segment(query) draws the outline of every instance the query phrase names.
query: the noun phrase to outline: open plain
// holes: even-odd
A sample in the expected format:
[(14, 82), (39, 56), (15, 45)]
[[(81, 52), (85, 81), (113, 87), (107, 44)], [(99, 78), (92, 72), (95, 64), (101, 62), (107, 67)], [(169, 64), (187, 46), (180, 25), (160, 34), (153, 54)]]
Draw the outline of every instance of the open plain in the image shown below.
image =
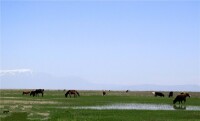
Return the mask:
[(188, 92), (192, 96), (187, 99), (186, 103), (179, 105), (180, 104), (173, 105), (173, 99), (181, 92), (174, 92), (174, 96), (169, 99), (168, 95), (169, 92), (163, 92), (165, 95), (165, 97), (154, 97), (151, 91), (128, 91), (130, 92), (122, 91), (106, 91), (106, 95), (102, 97), (102, 90), (78, 90), (80, 97), (65, 97), (66, 90), (44, 90), (44, 98), (40, 95), (36, 97), (33, 97), (29, 95), (22, 95), (23, 90), (1, 90), (0, 105), (0, 117), (1, 121), (24, 121), (28, 120), (33, 121), (38, 121), (42, 120), (51, 121), (200, 121), (200, 92)]

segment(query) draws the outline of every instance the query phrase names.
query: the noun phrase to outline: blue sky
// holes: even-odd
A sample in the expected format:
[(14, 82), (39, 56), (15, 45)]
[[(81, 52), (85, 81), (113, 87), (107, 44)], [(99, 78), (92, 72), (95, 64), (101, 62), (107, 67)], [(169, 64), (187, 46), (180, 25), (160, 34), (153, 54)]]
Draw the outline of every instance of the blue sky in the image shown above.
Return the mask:
[[(106, 85), (130, 85), (145, 84), (168, 85), (183, 85), (185, 84), (200, 85), (200, 21), (200, 2), (196, 1), (111, 1), (26, 1), (11, 1), (3, 0), (1, 3), (1, 73), (5, 73), (9, 71), (16, 72), (19, 70), (20, 74), (26, 72), (21, 69), (28, 70), (27, 72), (48, 74), (56, 78), (61, 78), (66, 81), (68, 78), (86, 82)], [(51, 87), (57, 82), (45, 77)], [(31, 79), (29, 83), (34, 83)], [(15, 88), (19, 87), (16, 83)], [(3, 82), (1, 87), (4, 87)], [(97, 87), (91, 87), (94, 89)]]

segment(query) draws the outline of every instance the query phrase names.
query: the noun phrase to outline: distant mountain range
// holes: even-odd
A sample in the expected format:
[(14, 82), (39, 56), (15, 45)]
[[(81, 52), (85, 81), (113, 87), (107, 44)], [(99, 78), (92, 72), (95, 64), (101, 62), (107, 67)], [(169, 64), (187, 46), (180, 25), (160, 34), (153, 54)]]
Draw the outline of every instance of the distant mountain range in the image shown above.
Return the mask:
[(133, 85), (126, 86), (117, 84), (106, 84), (100, 83), (102, 84), (98, 84), (91, 82), (89, 82), (85, 80), (78, 77), (64, 77), (66, 78), (55, 77), (51, 75), (42, 73), (34, 73), (29, 73), (9, 74), (0, 75), (0, 88), (3, 89), (34, 89), (38, 88), (51, 89), (72, 89), (91, 90), (123, 90), (142, 91), (189, 91), (200, 92), (200, 86), (198, 85), (155, 85), (151, 84)]

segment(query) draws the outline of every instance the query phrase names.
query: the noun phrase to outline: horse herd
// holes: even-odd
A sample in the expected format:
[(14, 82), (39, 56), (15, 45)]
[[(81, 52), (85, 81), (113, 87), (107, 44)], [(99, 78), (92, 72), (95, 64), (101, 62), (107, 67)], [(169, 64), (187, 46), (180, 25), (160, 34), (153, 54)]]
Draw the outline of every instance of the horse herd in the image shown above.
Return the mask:
[[(33, 91), (24, 91), (23, 90), (22, 95), (26, 95), (30, 94), (30, 96), (36, 97), (34, 96), (39, 96), (39, 94), (40, 92), (43, 98), (44, 93), (44, 89), (37, 89)], [(75, 90), (69, 90), (65, 93), (65, 97), (68, 97), (68, 94), (70, 98), (72, 94), (73, 95), (75, 96), (73, 97), (80, 96), (79, 92)]]
[(42, 95), (43, 98), (44, 90), (45, 89), (37, 89), (33, 91), (23, 91), (22, 94), (23, 95), (31, 94), (29, 95), (34, 97), (35, 96), (39, 96), (39, 93), (43, 94)]
[[(190, 93), (185, 93), (181, 92), (183, 93), (178, 94), (174, 100), (173, 99), (173, 104), (176, 104), (174, 103), (179, 102), (179, 104), (183, 102), (185, 103), (186, 102), (186, 98), (188, 97), (192, 97), (188, 94)], [(26, 95), (30, 94), (30, 96), (36, 97), (34, 96), (39, 96), (39, 94), (41, 94), (43, 98), (44, 93), (44, 89), (37, 89), (33, 91), (24, 91), (23, 90), (22, 95)], [(74, 98), (78, 96), (80, 96), (79, 92), (75, 90), (69, 90), (65, 93), (65, 97), (67, 98), (69, 94), (70, 99), (73, 94), (74, 96)], [(161, 92), (152, 92), (152, 93), (155, 97), (159, 96), (162, 97), (166, 96)], [(169, 98), (172, 97), (173, 97), (173, 92), (171, 91), (168, 96)], [(103, 91), (102, 94), (104, 96), (106, 95), (106, 91)], [(126, 93), (130, 92), (128, 91), (130, 90), (126, 90)]]

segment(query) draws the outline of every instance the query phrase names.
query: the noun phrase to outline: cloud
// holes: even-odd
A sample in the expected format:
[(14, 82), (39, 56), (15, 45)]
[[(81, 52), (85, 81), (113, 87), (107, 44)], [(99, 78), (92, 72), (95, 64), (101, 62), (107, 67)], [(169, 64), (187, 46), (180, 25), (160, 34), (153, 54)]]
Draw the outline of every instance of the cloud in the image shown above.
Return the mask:
[(9, 75), (13, 75), (25, 73), (29, 73), (32, 74), (32, 70), (30, 69), (15, 69), (11, 70), (0, 70), (0, 76)]

